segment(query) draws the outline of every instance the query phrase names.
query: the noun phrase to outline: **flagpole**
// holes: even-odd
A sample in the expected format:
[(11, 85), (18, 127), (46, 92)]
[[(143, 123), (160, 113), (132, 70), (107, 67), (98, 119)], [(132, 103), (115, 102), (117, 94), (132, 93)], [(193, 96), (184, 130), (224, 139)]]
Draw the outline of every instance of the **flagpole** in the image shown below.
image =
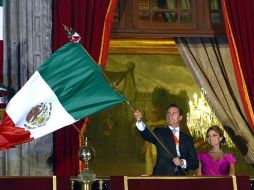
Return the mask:
[(80, 131), (78, 127), (74, 124), (71, 125), (76, 129), (79, 134), (80, 134)]
[[(175, 157), (171, 152), (161, 141), (154, 132), (149, 126), (145, 125), (146, 127), (152, 135), (162, 147), (167, 153), (170, 159), (173, 159)], [(109, 83), (112, 87), (120, 96), (124, 96), (121, 92), (119, 88), (112, 82), (110, 81), (103, 71), (102, 72), (102, 73), (104, 77)], [(136, 110), (135, 108), (134, 110), (134, 107), (126, 97), (125, 96), (125, 101), (130, 108), (135, 114)], [(179, 167), (180, 169), (181, 168), (185, 175), (188, 175), (186, 171), (181, 167)], [(178, 169), (178, 167), (176, 166), (176, 172)]]
[[(170, 157), (170, 158), (174, 158), (173, 154), (169, 151), (167, 147), (162, 143), (154, 132), (150, 127), (146, 125), (147, 128), (150, 132), (152, 134), (162, 147), (163, 147)], [(125, 101), (127, 104), (135, 114), (136, 110), (137, 109), (134, 109), (133, 105), (129, 102), (127, 98), (125, 96)], [(113, 83), (112, 84), (114, 88), (115, 88), (118, 93), (122, 95), (122, 94), (117, 86)]]
[[(124, 97), (124, 100), (133, 112), (135, 113), (136, 111), (130, 102), (121, 92), (115, 84), (111, 82), (102, 70), (101, 69), (101, 73), (102, 73), (104, 77), (108, 82), (111, 86), (120, 96)], [(155, 131), (151, 130), (146, 124), (147, 129), (149, 130), (152, 135), (158, 142), (163, 148), (167, 153), (171, 160), (172, 159), (174, 158), (173, 154), (170, 151), (160, 140), (154, 132)], [(64, 29), (68, 32), (68, 35), (71, 35), (70, 29), (65, 25), (63, 24)], [(91, 60), (92, 59), (94, 64), (98, 66), (96, 67), (99, 67), (93, 59), (91, 56)], [(76, 129), (80, 132), (80, 131), (75, 125), (71, 125)], [(186, 171), (181, 167), (180, 168), (184, 171), (185, 175), (187, 175)], [(75, 42), (76, 41), (73, 41), (74, 43), (79, 42), (80, 38), (79, 39), (79, 40)], [(72, 40), (71, 37), (70, 39)], [(84, 48), (83, 49), (86, 51)], [(177, 171), (177, 166), (176, 169)]]

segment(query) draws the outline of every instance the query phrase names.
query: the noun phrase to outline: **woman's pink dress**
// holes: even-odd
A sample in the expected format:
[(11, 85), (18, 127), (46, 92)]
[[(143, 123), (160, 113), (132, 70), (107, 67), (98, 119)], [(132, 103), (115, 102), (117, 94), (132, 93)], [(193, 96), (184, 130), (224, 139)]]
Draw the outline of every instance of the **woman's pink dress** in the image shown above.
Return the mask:
[(236, 160), (231, 153), (224, 153), (224, 154), (221, 159), (217, 160), (214, 160), (210, 154), (206, 152), (201, 152), (199, 153), (198, 154), (198, 158), (202, 165), (201, 171), (202, 175), (207, 176), (222, 176), (227, 175), (229, 174), (230, 164), (232, 164), (236, 162)]

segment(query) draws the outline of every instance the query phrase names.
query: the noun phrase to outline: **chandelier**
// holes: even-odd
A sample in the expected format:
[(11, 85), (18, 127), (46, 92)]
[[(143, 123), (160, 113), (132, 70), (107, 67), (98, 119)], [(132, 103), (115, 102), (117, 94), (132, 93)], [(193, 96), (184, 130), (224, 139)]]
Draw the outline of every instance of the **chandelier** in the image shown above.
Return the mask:
[(187, 115), (187, 125), (189, 129), (192, 136), (195, 137), (200, 138), (206, 141), (206, 132), (209, 127), (213, 125), (217, 125), (218, 126), (223, 130), (224, 134), (224, 136), (226, 139), (225, 145), (229, 147), (233, 147), (234, 145), (232, 141), (226, 132), (223, 128), (222, 125), (217, 118), (209, 106), (204, 97), (202, 93), (199, 97), (196, 92), (195, 94), (194, 92), (193, 98), (189, 101), (189, 105), (190, 111)]

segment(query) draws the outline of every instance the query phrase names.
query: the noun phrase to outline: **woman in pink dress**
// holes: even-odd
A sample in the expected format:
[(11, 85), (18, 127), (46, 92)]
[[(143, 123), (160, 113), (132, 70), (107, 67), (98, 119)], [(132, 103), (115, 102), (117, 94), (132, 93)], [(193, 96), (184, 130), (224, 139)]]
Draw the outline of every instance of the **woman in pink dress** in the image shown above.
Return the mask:
[(223, 136), (223, 132), (218, 126), (214, 125), (215, 126), (212, 126), (207, 130), (206, 135), (207, 141), (211, 148), (208, 152), (202, 152), (198, 153), (199, 164), (199, 168), (195, 171), (195, 175), (198, 176), (230, 176), (235, 175), (235, 166), (236, 160), (231, 153), (224, 153), (221, 148), (221, 146), (225, 141), (225, 137)]

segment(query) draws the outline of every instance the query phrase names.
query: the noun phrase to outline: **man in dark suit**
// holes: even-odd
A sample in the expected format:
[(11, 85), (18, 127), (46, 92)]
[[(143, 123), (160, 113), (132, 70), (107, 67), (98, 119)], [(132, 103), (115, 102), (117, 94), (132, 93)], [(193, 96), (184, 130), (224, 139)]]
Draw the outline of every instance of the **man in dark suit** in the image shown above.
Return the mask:
[[(142, 116), (141, 112), (137, 111), (133, 114), (137, 120), (136, 125), (142, 137), (147, 141), (152, 143), (156, 146), (157, 152), (157, 160), (153, 171), (153, 175), (186, 175), (188, 172), (188, 170), (193, 170), (198, 168), (198, 161), (197, 156), (192, 137), (189, 136), (180, 131), (179, 123), (182, 119), (183, 115), (182, 109), (178, 105), (174, 104), (170, 104), (167, 109), (166, 119), (169, 127), (165, 128), (166, 127), (157, 128), (153, 131), (158, 138), (158, 141), (151, 133), (142, 120)], [(159, 141), (164, 145), (169, 151), (172, 155), (169, 155), (165, 149), (162, 146)]]

